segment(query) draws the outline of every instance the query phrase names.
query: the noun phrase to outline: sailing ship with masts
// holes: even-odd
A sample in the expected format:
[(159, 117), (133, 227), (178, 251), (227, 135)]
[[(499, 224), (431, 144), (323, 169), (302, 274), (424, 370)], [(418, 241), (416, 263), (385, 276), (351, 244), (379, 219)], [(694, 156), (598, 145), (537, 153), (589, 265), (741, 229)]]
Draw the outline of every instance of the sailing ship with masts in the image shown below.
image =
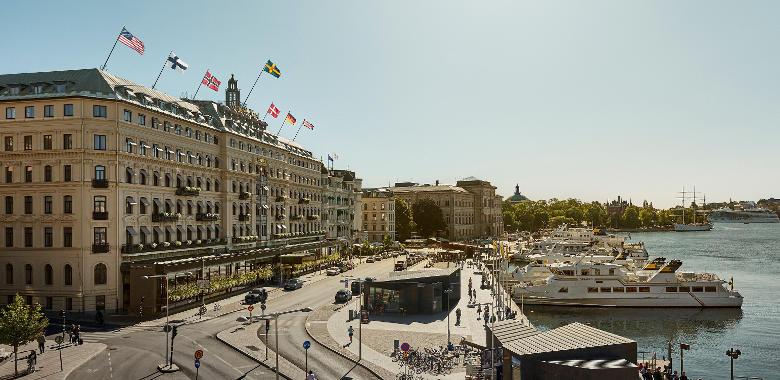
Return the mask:
[[(707, 221), (705, 217), (702, 215), (703, 222), (697, 222), (697, 218), (696, 216), (700, 211), (693, 208), (693, 221), (690, 223), (685, 223), (685, 207), (686, 199), (690, 199), (695, 203), (697, 198), (695, 187), (694, 188), (692, 198), (687, 198), (684, 186), (681, 193), (682, 205), (682, 223), (675, 223), (674, 225), (675, 231), (679, 232), (702, 231), (708, 231), (713, 228), (713, 224)], [(704, 201), (704, 205), (706, 205), (706, 195)]]

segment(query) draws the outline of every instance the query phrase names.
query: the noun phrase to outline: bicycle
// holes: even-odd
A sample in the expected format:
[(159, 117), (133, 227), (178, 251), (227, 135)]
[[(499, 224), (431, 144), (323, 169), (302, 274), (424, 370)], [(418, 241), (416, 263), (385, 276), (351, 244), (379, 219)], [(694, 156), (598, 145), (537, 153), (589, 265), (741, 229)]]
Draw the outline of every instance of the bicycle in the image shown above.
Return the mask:
[(213, 305), (214, 309), (214, 311), (220, 310), (221, 308), (221, 304), (218, 303), (218, 302)]
[(201, 306), (199, 309), (198, 315), (202, 315), (201, 316), (206, 314), (207, 310), (208, 309), (204, 306)]

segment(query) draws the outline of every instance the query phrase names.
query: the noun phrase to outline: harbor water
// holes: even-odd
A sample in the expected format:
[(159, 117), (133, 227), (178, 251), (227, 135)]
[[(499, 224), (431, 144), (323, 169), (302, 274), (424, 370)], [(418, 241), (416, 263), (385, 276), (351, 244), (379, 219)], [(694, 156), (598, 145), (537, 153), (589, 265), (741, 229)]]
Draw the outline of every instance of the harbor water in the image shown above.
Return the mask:
[(730, 359), (725, 352), (732, 348), (741, 350), (742, 355), (734, 361), (735, 375), (768, 379), (780, 379), (777, 366), (780, 361), (780, 333), (780, 235), (780, 223), (756, 224), (717, 223), (711, 232), (663, 232), (631, 233), (631, 242), (644, 242), (651, 258), (664, 257), (668, 260), (677, 259), (684, 261), (681, 270), (713, 272), (725, 280), (734, 279), (734, 288), (744, 296), (742, 309), (594, 308), (569, 308), (542, 306), (528, 306), (524, 309), (535, 313), (528, 317), (536, 327), (543, 330), (551, 329), (574, 322), (590, 323), (595, 327), (638, 341), (638, 351), (655, 351), (658, 357), (668, 356), (668, 342), (672, 343), (672, 363), (675, 370), (680, 370), (680, 343), (689, 344), (691, 349), (684, 352), (684, 369), (689, 378), (718, 379), (730, 379)]

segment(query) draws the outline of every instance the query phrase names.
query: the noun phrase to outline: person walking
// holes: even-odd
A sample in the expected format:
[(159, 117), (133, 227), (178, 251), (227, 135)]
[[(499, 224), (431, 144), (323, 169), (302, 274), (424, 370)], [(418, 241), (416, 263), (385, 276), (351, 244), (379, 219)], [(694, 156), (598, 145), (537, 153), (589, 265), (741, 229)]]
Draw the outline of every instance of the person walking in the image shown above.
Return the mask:
[(42, 330), (41, 332), (37, 339), (39, 350), (42, 355), (44, 352), (46, 339)]
[(479, 322), (480, 318), (482, 312), (481, 305), (478, 305), (477, 312), (477, 319)]
[(348, 330), (348, 332), (350, 340), (350, 344), (352, 343), (353, 339), (354, 330), (352, 326), (350, 326)]
[(35, 350), (31, 350), (31, 351), (28, 357), (28, 373), (31, 373), (36, 371), (37, 360), (37, 356)]
[(74, 331), (74, 343), (77, 345), (79, 345), (81, 340), (81, 326), (79, 325), (77, 325)]
[(313, 371), (310, 370), (308, 375), (306, 379), (309, 380), (316, 380), (314, 374), (313, 376)]
[(67, 329), (67, 333), (69, 337), (68, 340), (68, 342), (72, 344), (73, 342), (73, 335), (74, 325), (70, 325), (72, 326)]

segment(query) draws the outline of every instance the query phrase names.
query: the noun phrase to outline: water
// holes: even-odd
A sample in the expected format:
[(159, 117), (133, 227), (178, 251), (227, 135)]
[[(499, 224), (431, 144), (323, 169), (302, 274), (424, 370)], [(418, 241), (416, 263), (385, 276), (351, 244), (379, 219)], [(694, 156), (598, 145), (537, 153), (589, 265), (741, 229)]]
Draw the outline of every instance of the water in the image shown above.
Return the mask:
[(735, 288), (745, 297), (742, 309), (668, 309), (656, 308), (634, 309), (594, 308), (571, 308), (528, 306), (525, 310), (533, 310), (532, 323), (544, 331), (574, 322), (591, 323), (595, 327), (638, 341), (638, 351), (656, 351), (659, 357), (667, 356), (668, 341), (673, 343), (673, 368), (680, 371), (679, 343), (690, 344), (691, 349), (684, 352), (684, 368), (689, 378), (718, 379), (730, 379), (730, 359), (725, 352), (732, 348), (741, 350), (742, 355), (734, 361), (735, 376), (749, 376), (767, 379), (779, 379), (776, 363), (780, 363), (780, 337), (777, 330), (780, 326), (780, 230), (780, 224), (730, 224), (718, 223), (713, 231), (679, 233), (671, 232), (632, 233), (630, 242), (644, 242), (651, 258), (662, 257), (684, 261), (681, 270), (706, 271), (715, 273), (722, 279), (734, 278)]

